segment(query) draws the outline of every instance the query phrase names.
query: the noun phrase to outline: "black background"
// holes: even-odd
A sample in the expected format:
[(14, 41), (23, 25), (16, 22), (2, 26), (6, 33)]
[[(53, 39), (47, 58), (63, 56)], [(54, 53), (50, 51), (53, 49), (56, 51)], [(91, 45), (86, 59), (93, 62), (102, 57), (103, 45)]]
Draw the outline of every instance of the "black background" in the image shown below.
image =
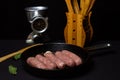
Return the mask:
[[(48, 8), (49, 26), (49, 30), (48, 28), (49, 36), (52, 38), (56, 40), (59, 40), (64, 38), (63, 33), (64, 28), (66, 23), (66, 17), (65, 13), (67, 10), (66, 5), (64, 1), (65, 0), (8, 0), (6, 1), (4, 0), (4, 2), (1, 2), (0, 13), (0, 18), (1, 16), (0, 23), (0, 39), (26, 39), (29, 33), (32, 31), (29, 23), (27, 20), (25, 11), (25, 7), (43, 5), (48, 6), (49, 10)], [(100, 40), (120, 40), (119, 33), (120, 35), (119, 27), (120, 9), (119, 10), (120, 5), (118, 1), (120, 0), (96, 0), (96, 1), (92, 9), (92, 14), (91, 21), (94, 31), (93, 41)]]

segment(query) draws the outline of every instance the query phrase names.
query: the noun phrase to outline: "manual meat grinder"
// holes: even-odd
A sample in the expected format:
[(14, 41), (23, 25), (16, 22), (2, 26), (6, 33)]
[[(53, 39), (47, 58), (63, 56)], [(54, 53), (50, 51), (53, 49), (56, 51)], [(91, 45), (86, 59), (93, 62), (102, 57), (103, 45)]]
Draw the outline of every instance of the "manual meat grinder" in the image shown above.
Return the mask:
[(35, 38), (44, 36), (42, 34), (47, 30), (48, 26), (48, 13), (47, 15), (48, 10), (47, 12), (48, 8), (45, 6), (32, 6), (34, 7), (29, 7), (25, 8), (26, 13), (27, 11), (27, 16), (28, 20), (31, 25), (31, 27), (33, 31), (29, 34), (27, 38), (26, 43), (34, 43), (35, 41), (34, 42)]

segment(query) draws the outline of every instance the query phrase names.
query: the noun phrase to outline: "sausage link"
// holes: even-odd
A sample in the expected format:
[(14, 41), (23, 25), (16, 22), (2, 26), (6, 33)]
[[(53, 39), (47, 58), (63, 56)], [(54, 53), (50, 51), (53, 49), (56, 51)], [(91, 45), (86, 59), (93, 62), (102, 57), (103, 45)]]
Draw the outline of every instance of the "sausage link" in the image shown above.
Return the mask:
[(41, 62), (39, 61), (34, 57), (30, 57), (27, 59), (27, 63), (32, 66), (38, 68), (43, 69), (47, 69), (47, 66)]
[(76, 64), (77, 67), (79, 65), (82, 64), (82, 59), (77, 55), (70, 51), (66, 50), (62, 50), (62, 53), (66, 54), (68, 56), (72, 59), (73, 59)]
[(65, 65), (65, 63), (59, 59), (50, 51), (46, 51), (44, 54), (45, 58), (46, 57), (56, 64), (59, 69), (63, 69)]
[(56, 51), (55, 54), (58, 58), (62, 60), (67, 66), (71, 67), (75, 66), (75, 63), (71, 58), (60, 51)]
[(35, 57), (35, 58), (44, 63), (47, 67), (47, 68), (51, 70), (56, 68), (58, 66), (56, 64), (52, 62), (47, 58), (39, 54), (38, 53)]

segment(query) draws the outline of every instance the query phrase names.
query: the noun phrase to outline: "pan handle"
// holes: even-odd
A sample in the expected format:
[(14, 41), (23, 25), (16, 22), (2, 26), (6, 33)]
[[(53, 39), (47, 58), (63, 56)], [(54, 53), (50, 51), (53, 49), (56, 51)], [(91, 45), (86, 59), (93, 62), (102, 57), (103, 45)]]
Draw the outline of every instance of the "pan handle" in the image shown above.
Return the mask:
[(87, 50), (89, 54), (88, 55), (92, 56), (96, 56), (104, 54), (103, 55), (105, 54), (103, 53), (109, 53), (109, 55), (112, 50), (111, 47), (111, 43), (100, 43), (102, 44), (97, 44), (89, 47), (85, 47), (85, 50)]
[(109, 43), (102, 43), (100, 44), (94, 45), (89, 47), (85, 47), (86, 50), (91, 51), (101, 49), (110, 48), (111, 46), (111, 44)]

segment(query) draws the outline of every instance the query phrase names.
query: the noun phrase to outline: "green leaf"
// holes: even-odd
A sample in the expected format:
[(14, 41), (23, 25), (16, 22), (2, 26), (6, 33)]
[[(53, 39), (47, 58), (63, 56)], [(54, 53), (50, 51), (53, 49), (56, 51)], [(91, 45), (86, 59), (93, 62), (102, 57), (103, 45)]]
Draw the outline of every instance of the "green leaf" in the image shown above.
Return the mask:
[(21, 54), (18, 54), (14, 56), (14, 59), (17, 60), (21, 58)]
[(16, 75), (17, 73), (17, 67), (13, 66), (14, 65), (9, 65), (8, 67), (10, 75), (11, 74)]

